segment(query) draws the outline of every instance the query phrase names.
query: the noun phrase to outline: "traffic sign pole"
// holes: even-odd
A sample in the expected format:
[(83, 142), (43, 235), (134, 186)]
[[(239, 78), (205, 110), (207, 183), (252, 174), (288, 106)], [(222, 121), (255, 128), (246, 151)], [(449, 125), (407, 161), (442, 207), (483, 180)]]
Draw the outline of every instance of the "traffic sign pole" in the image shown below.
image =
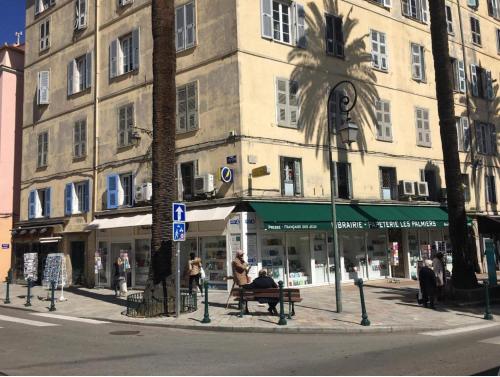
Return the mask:
[(172, 214), (173, 222), (172, 227), (173, 235), (173, 240), (176, 244), (176, 262), (175, 285), (176, 294), (175, 301), (175, 307), (176, 317), (179, 318), (181, 310), (180, 305), (181, 302), (180, 297), (181, 293), (180, 288), (180, 254), (181, 250), (180, 243), (181, 242), (185, 241), (186, 235), (186, 228), (185, 224), (186, 218), (186, 205), (182, 203), (173, 203), (172, 208)]
[(176, 245), (176, 298), (175, 302), (176, 310), (176, 317), (179, 318), (180, 314), (180, 284), (180, 242), (177, 242)]

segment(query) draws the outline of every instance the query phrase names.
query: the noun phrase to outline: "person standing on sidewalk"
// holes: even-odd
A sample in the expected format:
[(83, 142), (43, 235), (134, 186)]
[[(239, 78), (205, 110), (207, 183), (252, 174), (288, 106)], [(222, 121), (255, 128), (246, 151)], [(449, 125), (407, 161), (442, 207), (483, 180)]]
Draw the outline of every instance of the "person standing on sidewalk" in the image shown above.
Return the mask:
[(113, 266), (113, 287), (115, 292), (115, 296), (117, 297), (121, 296), (122, 291), (121, 286), (124, 282), (126, 288), (126, 278), (124, 265), (122, 260), (119, 256), (115, 262)]
[(200, 290), (201, 295), (203, 295), (203, 290), (202, 286), (200, 282), (202, 265), (202, 262), (200, 258), (195, 256), (195, 253), (190, 253), (190, 260), (188, 261), (189, 281), (189, 294), (192, 295), (193, 281), (194, 281), (196, 285)]
[(444, 256), (442, 252), (437, 252), (432, 262), (433, 269), (436, 279), (436, 290), (438, 300), (440, 301), (443, 299), (445, 286), (446, 282), (446, 278), (444, 260)]
[(249, 265), (245, 262), (244, 257), (244, 252), (241, 250), (237, 250), (235, 259), (232, 262), (232, 266), (234, 283), (240, 287), (241, 287), (251, 282), (250, 281), (248, 274), (249, 269)]
[(420, 289), (422, 294), (422, 298), (424, 307), (429, 307), (428, 302), (429, 302), (431, 310), (435, 308), (434, 304), (434, 300), (436, 289), (436, 277), (434, 272), (431, 267), (432, 267), (432, 260), (425, 260), (424, 265), (419, 272), (419, 276)]

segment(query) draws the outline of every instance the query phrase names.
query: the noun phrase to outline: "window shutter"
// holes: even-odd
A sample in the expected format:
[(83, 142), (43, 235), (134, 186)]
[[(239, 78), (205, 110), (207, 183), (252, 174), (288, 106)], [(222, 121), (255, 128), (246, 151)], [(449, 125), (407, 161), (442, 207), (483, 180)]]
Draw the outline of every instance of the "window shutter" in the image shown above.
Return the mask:
[(41, 203), (38, 190), (35, 190), (35, 200), (34, 198), (35, 208), (34, 217), (37, 218), (38, 218), (42, 217), (42, 213), (43, 213), (41, 205)]
[(86, 54), (85, 61), (85, 88), (90, 88), (92, 85), (92, 52)]
[(472, 63), (470, 67), (471, 73), (471, 79), (472, 95), (477, 97), (479, 93), (478, 83), (477, 72), (477, 67), (473, 64)]
[(297, 128), (298, 124), (299, 110), (298, 87), (298, 83), (295, 81), (289, 81), (288, 94), (288, 103), (289, 107), (287, 124), (291, 127)]
[(353, 194), (352, 179), (351, 165), (352, 164), (348, 163), (346, 165), (347, 170), (348, 182), (349, 193), (348, 194), (349, 199), (351, 199), (353, 198)]
[(198, 128), (197, 93), (197, 83), (195, 82), (187, 85), (187, 131), (192, 131)]
[(383, 118), (384, 132), (384, 136), (386, 140), (392, 140), (391, 118), (390, 111), (390, 103), (387, 101), (383, 101), (381, 105)]
[(331, 169), (333, 169), (334, 183), (335, 181), (334, 190), (334, 197), (337, 198), (338, 198), (338, 187), (339, 183), (338, 178), (338, 163), (333, 161), (331, 161), (330, 164)]
[(334, 23), (335, 45), (335, 52), (336, 56), (343, 57), (344, 55), (344, 40), (342, 24), (342, 18), (340, 17), (335, 17), (334, 19)]
[(83, 187), (83, 205), (82, 207), (83, 211), (81, 211), (85, 213), (89, 212), (90, 204), (90, 194), (89, 196), (90, 190), (90, 181), (88, 180), (84, 182)]
[(491, 129), (491, 136), (492, 150), (492, 154), (496, 155), (498, 152), (498, 144), (496, 130), (494, 123), (490, 125)]
[(372, 66), (376, 68), (380, 68), (379, 46), (379, 32), (372, 30), (371, 31), (371, 36), (372, 56)]
[(486, 98), (489, 100), (493, 100), (494, 98), (494, 92), (493, 87), (492, 76), (491, 71), (484, 71), (485, 73), (486, 93)]
[(45, 191), (45, 206), (44, 210), (45, 214), (45, 217), (50, 217), (51, 215), (51, 188), (47, 188)]
[(185, 28), (185, 13), (184, 15), (185, 10), (184, 6), (179, 6), (181, 7), (176, 8), (175, 20), (176, 45), (176, 49), (177, 51), (184, 50), (185, 46), (185, 34), (184, 36)]
[(132, 57), (133, 61), (133, 70), (135, 70), (139, 69), (140, 57), (140, 30), (141, 29), (137, 28), (133, 30), (132, 35), (133, 55)]
[(35, 15), (39, 14), (40, 12), (40, 2), (43, 0), (35, 0)]
[(420, 0), (421, 12), (422, 16), (422, 20), (424, 23), (428, 23), (429, 19), (428, 7), (427, 0)]
[(29, 192), (28, 207), (28, 219), (32, 219), (35, 218), (35, 214), (36, 210), (35, 200), (36, 190), (33, 190)]
[(195, 24), (196, 26), (195, 17), (195, 3), (193, 2), (185, 5), (186, 30), (186, 48), (194, 47), (196, 38), (196, 33)]
[(303, 5), (297, 3), (293, 3), (295, 4), (296, 24), (296, 45), (301, 48), (307, 48), (306, 31), (306, 18), (305, 9)]
[(269, 39), (273, 39), (272, 26), (272, 0), (261, 0), (261, 34), (263, 38)]
[(391, 8), (392, 6), (392, 0), (383, 0), (383, 5), (386, 7)]
[(184, 86), (177, 89), (177, 132), (182, 133), (187, 131), (187, 88)]
[[(78, 0), (80, 4), (79, 24), (78, 26), (79, 28), (83, 28), (87, 26), (88, 3), (88, 0)], [(83, 7), (82, 5), (83, 3)]]
[(280, 79), (276, 79), (277, 104), (277, 124), (283, 126), (287, 126), (287, 109), (288, 91), (289, 87), (288, 80)]
[(493, 17), (494, 16), (493, 9), (493, 0), (489, 0), (487, 1), (488, 15)]
[(421, 80), (422, 78), (421, 56), (420, 55), (420, 46), (412, 43), (411, 46), (411, 51), (412, 59), (411, 57), (412, 65), (412, 78), (417, 80)]
[(49, 104), (49, 88), (50, 72), (48, 71), (42, 71), (38, 73), (38, 95), (37, 97), (38, 101), (38, 105), (42, 105)]
[(417, 144), (419, 145), (423, 144), (425, 139), (424, 135), (423, 126), (423, 113), (421, 109), (416, 109), (415, 115), (416, 119), (417, 131)]
[(107, 208), (110, 209), (114, 209), (118, 208), (118, 194), (119, 176), (115, 174), (114, 174), (107, 176)]
[(86, 154), (86, 140), (87, 138), (86, 133), (87, 127), (87, 123), (88, 122), (84, 121), (80, 123), (80, 156), (85, 156)]
[(68, 65), (67, 75), (68, 87), (68, 96), (72, 95), (74, 92), (74, 68), (75, 62), (73, 59)]
[(379, 43), (380, 63), (380, 68), (387, 71), (388, 67), (387, 49), (386, 40), (386, 34), (384, 33), (378, 33)]
[(464, 63), (462, 60), (458, 60), (457, 62), (458, 66), (458, 74), (459, 86), (459, 90), (461, 93), (465, 93), (466, 89), (465, 67)]
[(110, 45), (109, 51), (109, 65), (110, 63), (109, 70), (110, 72), (108, 77), (113, 78), (117, 76), (117, 66), (118, 62), (117, 60), (118, 44), (119, 40), (113, 40)]
[(460, 122), (462, 130), (463, 144), (463, 150), (465, 151), (469, 151), (470, 149), (470, 132), (468, 118), (464, 117), (462, 117), (461, 119), (460, 117)]
[(485, 151), (484, 145), (484, 141), (482, 127), (484, 125), (480, 124), (482, 123), (476, 122), (476, 151), (479, 153), (484, 153)]
[(284, 166), (285, 160), (284, 162), (284, 157), (280, 157), (280, 169), (281, 187), (281, 195), (284, 195), (285, 191), (285, 180), (287, 180), (287, 178), (285, 174)]
[(408, 16), (410, 16), (410, 0), (402, 0), (402, 11), (403, 15)]
[(294, 163), (294, 186), (295, 190), (294, 194), (297, 195), (302, 195), (302, 187), (301, 166), (301, 161), (299, 160), (295, 160)]
[(334, 30), (333, 17), (329, 15), (326, 15), (326, 53), (329, 54), (334, 54)]
[(467, 2), (468, 6), (473, 7), (477, 7), (478, 5), (478, 0), (467, 0)]
[(70, 216), (73, 212), (73, 198), (74, 184), (72, 183), (68, 183), (65, 187), (65, 214), (66, 216)]

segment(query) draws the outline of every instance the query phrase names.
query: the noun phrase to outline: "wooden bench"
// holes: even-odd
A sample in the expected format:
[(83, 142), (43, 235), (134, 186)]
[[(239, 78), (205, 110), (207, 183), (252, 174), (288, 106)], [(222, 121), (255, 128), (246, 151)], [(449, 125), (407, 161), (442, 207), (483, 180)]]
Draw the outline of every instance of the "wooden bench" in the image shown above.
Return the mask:
[[(240, 316), (243, 316), (243, 303), (245, 303), (245, 314), (249, 314), (248, 307), (248, 301), (257, 301), (262, 303), (266, 303), (266, 300), (277, 300), (279, 303), (280, 293), (279, 288), (257, 289), (234, 288), (231, 294), (235, 301), (239, 302)], [(294, 304), (302, 301), (300, 294), (300, 289), (296, 288), (283, 288), (283, 302), (288, 302), (288, 319), (295, 315)]]

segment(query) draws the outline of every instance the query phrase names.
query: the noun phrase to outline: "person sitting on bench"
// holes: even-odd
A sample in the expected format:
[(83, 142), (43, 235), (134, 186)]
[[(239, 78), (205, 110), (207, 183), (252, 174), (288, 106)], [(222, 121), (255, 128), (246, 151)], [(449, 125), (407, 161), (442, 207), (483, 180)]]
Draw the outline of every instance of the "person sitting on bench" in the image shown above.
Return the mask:
[[(259, 271), (259, 276), (251, 283), (243, 286), (244, 289), (262, 289), (279, 288), (275, 282), (272, 278), (267, 276), (267, 271), (263, 269)], [(268, 310), (270, 314), (274, 315), (278, 315), (278, 311), (277, 311), (276, 307), (279, 301), (278, 299), (270, 298), (262, 298), (257, 301), (260, 303), (268, 303), (269, 307)]]

